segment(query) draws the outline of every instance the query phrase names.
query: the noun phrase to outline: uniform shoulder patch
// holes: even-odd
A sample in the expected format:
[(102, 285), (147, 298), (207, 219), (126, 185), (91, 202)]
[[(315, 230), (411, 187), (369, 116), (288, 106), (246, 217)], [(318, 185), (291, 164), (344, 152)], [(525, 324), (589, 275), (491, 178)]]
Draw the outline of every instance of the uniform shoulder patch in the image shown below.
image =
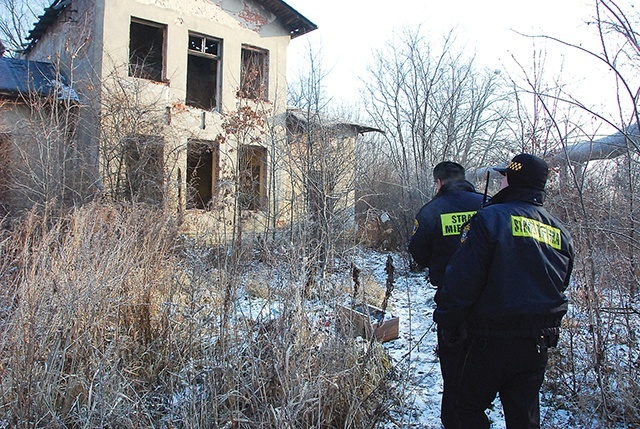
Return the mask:
[(413, 236), (417, 231), (419, 227), (419, 223), (417, 219), (414, 219), (414, 223), (413, 227), (412, 234)]
[(471, 224), (467, 222), (462, 228), (461, 232), (460, 241), (462, 243), (464, 243), (466, 240), (469, 232), (471, 228), (470, 225)]

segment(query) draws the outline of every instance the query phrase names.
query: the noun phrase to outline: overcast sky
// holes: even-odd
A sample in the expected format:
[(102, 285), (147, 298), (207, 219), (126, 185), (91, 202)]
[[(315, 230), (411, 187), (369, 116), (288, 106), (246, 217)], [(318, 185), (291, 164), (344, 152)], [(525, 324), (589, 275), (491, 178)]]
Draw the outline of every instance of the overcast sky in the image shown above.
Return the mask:
[[(534, 47), (534, 40), (519, 35), (513, 31), (534, 35), (544, 34), (575, 43), (586, 43), (595, 32), (585, 24), (595, 15), (594, 0), (545, 0), (525, 1), (503, 0), (394, 0), (284, 0), (291, 6), (318, 26), (317, 30), (293, 40), (290, 45), (288, 75), (293, 78), (299, 70), (310, 45), (319, 51), (323, 61), (323, 68), (331, 72), (326, 81), (328, 92), (336, 98), (357, 99), (360, 83), (359, 78), (363, 77), (373, 49), (382, 47), (392, 34), (405, 27), (415, 28), (419, 25), (438, 47), (445, 34), (454, 28), (458, 43), (465, 47), (465, 51), (476, 55), (476, 64), (497, 70), (514, 69), (513, 55), (522, 63), (530, 62)], [(587, 57), (555, 44), (550, 47), (538, 39), (535, 43), (537, 49), (544, 47), (548, 58), (558, 59), (564, 56), (567, 71), (566, 60), (578, 72), (592, 69), (591, 65), (577, 66)]]

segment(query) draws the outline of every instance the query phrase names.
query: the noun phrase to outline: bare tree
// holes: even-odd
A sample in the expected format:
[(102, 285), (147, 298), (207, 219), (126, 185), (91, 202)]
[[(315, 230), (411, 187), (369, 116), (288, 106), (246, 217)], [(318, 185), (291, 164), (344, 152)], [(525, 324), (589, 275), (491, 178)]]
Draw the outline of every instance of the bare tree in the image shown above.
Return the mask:
[(283, 155), (283, 166), (290, 178), (291, 198), (291, 236), (297, 235), (305, 244), (305, 256), (308, 261), (307, 286), (308, 290), (314, 283), (317, 275), (322, 278), (328, 269), (332, 268), (332, 261), (352, 244), (354, 228), (357, 165), (362, 161), (359, 149), (359, 134), (370, 130), (360, 126), (351, 112), (334, 108), (323, 86), (327, 73), (321, 64), (321, 53), (309, 47), (307, 67), (302, 70), (289, 93), (289, 104), (297, 107), (288, 111), (286, 124), (288, 140)]
[(97, 173), (87, 161), (87, 156), (79, 147), (77, 138), (78, 130), (82, 126), (79, 113), (81, 108), (79, 97), (73, 89), (73, 82), (63, 76), (59, 62), (49, 64), (10, 60), (23, 82), (19, 83), (13, 98), (7, 97), (3, 100), (4, 119), (0, 128), (4, 149), (2, 188), (7, 209), (14, 214), (33, 207), (46, 207), (53, 208), (81, 204), (91, 198), (97, 190)]
[(27, 39), (31, 30), (39, 15), (50, 2), (46, 0), (0, 0), (0, 44), (4, 46), (8, 51), (15, 55), (21, 52), (27, 44)]
[[(637, 254), (640, 244), (638, 239), (640, 158), (638, 129), (640, 86), (637, 80), (637, 70), (640, 63), (640, 47), (637, 36), (638, 16), (631, 7), (625, 10), (618, 1), (597, 0), (591, 25), (599, 42), (593, 45), (573, 43), (550, 36), (538, 36), (590, 57), (596, 67), (604, 64), (615, 104), (603, 109), (592, 108), (586, 99), (555, 87), (553, 91), (530, 84), (522, 91), (535, 94), (550, 126), (547, 138), (549, 161), (560, 171), (559, 180), (550, 188), (550, 208), (563, 216), (571, 230), (578, 249), (577, 265), (573, 277), (574, 289), (571, 293), (573, 309), (565, 330), (569, 341), (557, 351), (560, 358), (552, 370), (556, 375), (553, 385), (561, 395), (569, 399), (576, 410), (599, 410), (601, 427), (614, 427), (621, 422), (634, 427), (640, 422), (640, 391), (637, 386), (639, 354), (637, 344), (637, 335), (639, 323), (638, 284), (640, 277)], [(569, 111), (585, 113), (599, 124), (596, 129), (571, 119)], [(604, 128), (612, 130), (602, 135)], [(587, 385), (595, 387), (585, 391)]]
[[(492, 70), (480, 70), (475, 67), (473, 59), (456, 50), (455, 39), (450, 33), (439, 47), (432, 46), (418, 29), (405, 32), (375, 54), (373, 63), (369, 68), (365, 93), (368, 113), (373, 123), (385, 132), (379, 139), (375, 154), (383, 157), (396, 178), (386, 178), (397, 182), (393, 185), (380, 183), (377, 191), (371, 190), (371, 194), (392, 193), (397, 199), (387, 207), (400, 207), (390, 216), (397, 221), (396, 229), (400, 236), (408, 236), (414, 213), (431, 195), (433, 188), (431, 173), (433, 166), (445, 159), (457, 161), (471, 169), (500, 158), (499, 154), (508, 146), (504, 108), (506, 94), (500, 92), (500, 74)], [(377, 173), (370, 170), (370, 177), (375, 178)], [(380, 161), (368, 164), (379, 165)]]
[(175, 182), (170, 179), (184, 173), (177, 174), (179, 153), (186, 151), (186, 144), (174, 144), (181, 139), (177, 136), (182, 130), (178, 127), (171, 125), (171, 107), (158, 97), (142, 96), (151, 93), (148, 88), (151, 84), (148, 80), (127, 78), (127, 65), (113, 67), (97, 86), (101, 88), (98, 108), (95, 112), (85, 108), (86, 121), (99, 125), (99, 135), (96, 139), (100, 146), (100, 171), (103, 196), (113, 201), (126, 201), (143, 203), (157, 207), (164, 207), (169, 212), (182, 211), (184, 201), (180, 195), (166, 196), (176, 189), (168, 190)]
[(294, 106), (312, 112), (325, 112), (328, 110), (332, 100), (326, 91), (324, 84), (328, 75), (328, 71), (322, 66), (323, 60), (321, 51), (309, 46), (307, 52), (307, 60), (298, 72), (293, 82), (289, 85), (287, 93), (288, 105)]

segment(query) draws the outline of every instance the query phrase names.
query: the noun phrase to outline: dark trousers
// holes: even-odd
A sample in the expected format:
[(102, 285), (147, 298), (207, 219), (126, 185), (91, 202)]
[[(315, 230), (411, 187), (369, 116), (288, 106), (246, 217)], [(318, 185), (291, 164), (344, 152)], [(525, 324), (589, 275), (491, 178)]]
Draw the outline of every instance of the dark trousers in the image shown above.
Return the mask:
[(469, 339), (468, 348), (462, 365), (456, 410), (462, 429), (487, 429), (491, 426), (485, 413), (499, 392), (505, 416), (507, 429), (539, 429), (540, 425), (539, 391), (543, 382), (548, 356), (547, 349), (538, 347), (535, 338), (507, 337), (474, 337)]
[(443, 338), (440, 328), (438, 328), (438, 354), (443, 381), (443, 392), (441, 406), (441, 421), (445, 429), (457, 429), (461, 428), (456, 413), (455, 405), (457, 400), (459, 380), (461, 371), (461, 363), (463, 356), (463, 348), (461, 344), (453, 344)]

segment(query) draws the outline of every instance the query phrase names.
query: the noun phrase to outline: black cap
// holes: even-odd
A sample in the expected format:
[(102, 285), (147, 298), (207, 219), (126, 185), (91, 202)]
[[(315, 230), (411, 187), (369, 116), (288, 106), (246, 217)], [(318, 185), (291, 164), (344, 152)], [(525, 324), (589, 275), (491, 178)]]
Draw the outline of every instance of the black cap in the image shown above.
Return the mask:
[(544, 160), (536, 156), (530, 154), (522, 153), (514, 157), (506, 168), (492, 168), (495, 170), (507, 176), (509, 186), (519, 187), (527, 187), (544, 190), (548, 176), (548, 165)]
[(433, 175), (434, 179), (439, 179), (443, 181), (443, 182), (457, 180), (465, 180), (465, 168), (461, 165), (457, 163), (450, 161), (443, 161), (436, 165), (433, 170)]

